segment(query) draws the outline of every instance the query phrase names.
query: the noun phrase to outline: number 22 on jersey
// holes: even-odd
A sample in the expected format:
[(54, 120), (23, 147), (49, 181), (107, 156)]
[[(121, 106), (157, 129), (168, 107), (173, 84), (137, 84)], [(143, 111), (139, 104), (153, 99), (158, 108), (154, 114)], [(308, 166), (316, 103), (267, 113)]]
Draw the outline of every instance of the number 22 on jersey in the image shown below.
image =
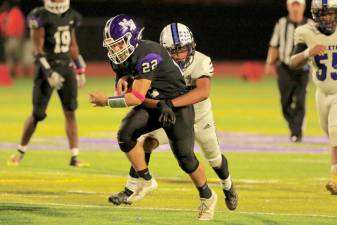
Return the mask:
[(59, 53), (65, 53), (69, 52), (70, 45), (71, 39), (71, 34), (69, 30), (59, 30), (54, 34), (55, 44), (54, 53), (58, 54)]
[[(329, 59), (329, 55), (326, 53), (327, 54), (319, 55), (315, 56), (314, 59), (316, 64), (319, 69), (316, 73), (316, 76), (318, 80), (322, 81), (326, 80), (328, 73), (327, 75), (328, 66), (331, 66), (327, 64), (330, 60), (327, 59)], [(336, 69), (336, 72), (332, 72), (329, 74), (333, 80), (337, 80), (337, 52), (333, 52), (335, 53), (332, 53), (332, 61), (331, 59), (332, 64), (332, 68)]]

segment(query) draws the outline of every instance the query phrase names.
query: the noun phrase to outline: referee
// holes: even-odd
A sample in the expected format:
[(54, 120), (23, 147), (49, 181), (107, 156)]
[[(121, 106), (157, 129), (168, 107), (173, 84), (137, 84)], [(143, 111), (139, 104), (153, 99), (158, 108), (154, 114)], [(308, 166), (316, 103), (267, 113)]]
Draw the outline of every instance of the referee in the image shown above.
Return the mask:
[(276, 63), (277, 81), (281, 99), (282, 113), (288, 124), (290, 131), (290, 142), (301, 142), (302, 138), (302, 129), (305, 112), (305, 105), (306, 89), (308, 82), (308, 68), (307, 66), (299, 70), (293, 70), (289, 68), (290, 59), (294, 44), (294, 32), (297, 27), (305, 24), (311, 20), (304, 17), (305, 5), (305, 0), (287, 0), (288, 16), (280, 18), (274, 27), (274, 31), (270, 41), (268, 53), (265, 68), (265, 74), (271, 74)]

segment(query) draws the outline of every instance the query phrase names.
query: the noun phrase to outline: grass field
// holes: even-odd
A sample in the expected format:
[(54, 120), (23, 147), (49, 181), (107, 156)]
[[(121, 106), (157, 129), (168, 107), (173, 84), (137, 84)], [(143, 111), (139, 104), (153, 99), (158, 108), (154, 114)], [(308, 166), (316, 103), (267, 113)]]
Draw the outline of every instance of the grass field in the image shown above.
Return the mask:
[(17, 81), (13, 88), (0, 88), (0, 224), (99, 224), (152, 224), (185, 225), (200, 224), (337, 224), (337, 198), (328, 194), (323, 187), (329, 178), (329, 154), (326, 140), (318, 125), (314, 102), (314, 86), (309, 86), (305, 135), (304, 144), (289, 144), (287, 127), (281, 116), (275, 80), (269, 78), (257, 83), (249, 83), (233, 78), (214, 78), (212, 93), (214, 113), (219, 133), (219, 140), (230, 163), (230, 169), (239, 193), (239, 208), (234, 212), (230, 212), (226, 209), (216, 177), (199, 152), (198, 156), (205, 165), (210, 184), (218, 194), (219, 198), (215, 220), (208, 222), (200, 222), (196, 220), (198, 201), (198, 195), (188, 178), (179, 168), (172, 154), (164, 147), (153, 154), (150, 167), (159, 184), (159, 188), (142, 201), (127, 207), (116, 207), (107, 203), (107, 198), (111, 193), (119, 191), (124, 185), (129, 165), (123, 154), (116, 149), (115, 134), (121, 119), (128, 110), (120, 109), (99, 109), (91, 107), (87, 100), (88, 92), (98, 90), (112, 93), (113, 78), (90, 79), (87, 86), (80, 91), (78, 117), (82, 151), (81, 158), (92, 165), (87, 168), (71, 168), (67, 165), (69, 158), (65, 136), (62, 113), (57, 95), (54, 95), (48, 109), (48, 116), (45, 122), (40, 124), (31, 143), (31, 147), (23, 163), (17, 167), (7, 166), (6, 161), (14, 151), (21, 134), (23, 122), (31, 110), (31, 81), (22, 79)]

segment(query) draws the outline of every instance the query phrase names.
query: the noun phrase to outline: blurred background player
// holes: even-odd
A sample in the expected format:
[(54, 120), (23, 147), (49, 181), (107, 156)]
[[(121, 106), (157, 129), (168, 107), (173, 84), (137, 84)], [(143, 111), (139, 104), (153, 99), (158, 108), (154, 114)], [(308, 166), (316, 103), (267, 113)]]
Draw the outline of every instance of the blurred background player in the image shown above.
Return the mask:
[(2, 3), (0, 10), (0, 33), (4, 38), (4, 52), (6, 64), (8, 68), (11, 77), (14, 78), (17, 76), (18, 71), (18, 67), (21, 62), (23, 53), (22, 48), (23, 40), (25, 32), (25, 19), (22, 11), (18, 6), (18, 1), (14, 0), (7, 0)]
[(317, 88), (316, 91), (316, 104), (320, 125), (329, 138), (331, 149), (331, 180), (326, 186), (327, 190), (332, 194), (337, 195), (337, 75), (336, 71), (337, 53), (337, 34), (336, 30), (337, 22), (337, 0), (312, 0), (311, 11), (315, 24), (310, 24), (297, 28), (295, 32), (295, 45), (294, 54), (291, 58), (291, 66), (295, 68), (301, 68), (305, 63), (309, 62), (313, 80)]
[[(107, 49), (112, 68), (116, 73), (118, 78), (134, 78), (130, 91), (118, 96), (108, 97), (99, 93), (90, 93), (90, 101), (96, 106), (109, 106), (113, 108), (120, 108), (134, 106), (123, 120), (118, 132), (118, 141), (120, 148), (126, 155), (139, 178), (135, 190), (143, 196), (157, 188), (157, 183), (150, 173), (146, 163), (143, 146), (136, 140), (142, 135), (162, 127), (170, 140), (171, 148), (182, 170), (190, 176), (199, 192), (200, 202), (198, 220), (209, 220), (213, 218), (217, 197), (216, 193), (209, 188), (204, 169), (193, 152), (194, 142), (194, 114), (192, 106), (174, 107), (170, 100), (180, 97), (188, 91), (179, 67), (173, 61), (165, 48), (155, 42), (142, 39), (142, 30), (131, 17), (122, 14), (114, 17), (107, 21), (104, 31), (104, 39), (103, 46)], [(110, 196), (109, 201), (116, 204)]]
[(303, 133), (302, 129), (305, 115), (305, 104), (306, 90), (308, 82), (308, 70), (307, 66), (304, 66), (295, 70), (289, 68), (290, 59), (294, 44), (294, 32), (296, 28), (309, 22), (310, 20), (304, 17), (305, 5), (305, 0), (287, 0), (288, 16), (280, 18), (276, 24), (270, 42), (265, 68), (265, 73), (269, 74), (273, 72), (274, 65), (277, 63), (276, 69), (277, 73), (277, 80), (280, 97), (283, 116), (288, 123), (288, 126), (290, 130), (290, 138), (291, 142), (301, 142)]
[[(76, 12), (70, 8), (70, 0), (44, 0), (44, 7), (39, 7), (32, 10), (28, 17), (28, 23), (31, 30), (31, 37), (33, 41), (36, 61), (36, 76), (34, 80), (33, 95), (33, 112), (25, 122), (21, 141), (18, 147), (18, 153), (12, 156), (9, 162), (12, 164), (17, 165), (21, 162), (27, 149), (27, 146), (39, 122), (45, 119), (47, 106), (54, 89), (56, 89), (61, 100), (65, 119), (65, 126), (71, 154), (70, 166), (82, 166), (86, 164), (80, 162), (77, 158), (79, 150), (78, 147), (78, 139), (77, 124), (75, 114), (77, 107), (77, 89), (85, 84), (85, 63), (79, 52), (75, 34), (75, 28), (81, 23), (81, 16)], [(74, 74), (73, 67), (74, 63), (77, 75)]]
[[(180, 23), (173, 23), (168, 25), (162, 30), (160, 38), (160, 44), (167, 49), (174, 60), (182, 69), (186, 84), (190, 90), (186, 95), (194, 103), (195, 119), (194, 129), (195, 131), (195, 138), (209, 164), (213, 168), (220, 180), (225, 197), (225, 201), (227, 206), (230, 210), (234, 210), (237, 206), (238, 198), (229, 173), (227, 159), (221, 153), (216, 133), (215, 124), (213, 117), (211, 102), (209, 97), (211, 86), (211, 78), (213, 75), (213, 65), (209, 57), (195, 50), (196, 45), (192, 33), (188, 27)], [(136, 195), (130, 195), (131, 190), (135, 190), (139, 177), (133, 168), (131, 168), (129, 174), (127, 183), (125, 189), (112, 197), (112, 201), (114, 201), (118, 204), (128, 204), (143, 197), (140, 192), (133, 191)], [(142, 136), (144, 144), (145, 156), (148, 164), (151, 152), (160, 145), (170, 143), (163, 129), (159, 129), (148, 134)], [(119, 82), (118, 87), (122, 92), (127, 90), (127, 82)], [(172, 100), (173, 105), (179, 102), (179, 98)]]

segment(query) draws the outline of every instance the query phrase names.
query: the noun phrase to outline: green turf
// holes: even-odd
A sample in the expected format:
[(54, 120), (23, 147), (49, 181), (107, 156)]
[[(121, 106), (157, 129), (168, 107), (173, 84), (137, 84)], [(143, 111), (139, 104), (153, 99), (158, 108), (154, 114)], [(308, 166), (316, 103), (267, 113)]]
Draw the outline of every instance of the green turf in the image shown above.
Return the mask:
[[(324, 185), (329, 177), (329, 152), (318, 154), (288, 153), (227, 153), (231, 169), (240, 197), (239, 209), (233, 213), (228, 212), (225, 207), (220, 189), (213, 173), (200, 154), (198, 156), (205, 165), (211, 186), (215, 189), (219, 196), (215, 219), (211, 222), (197, 222), (195, 209), (198, 205), (197, 193), (188, 178), (179, 168), (171, 153), (167, 152), (158, 152), (153, 154), (151, 170), (159, 182), (159, 189), (140, 202), (126, 208), (117, 208), (106, 202), (109, 194), (120, 190), (123, 186), (128, 169), (128, 162), (120, 151), (83, 151), (80, 156), (92, 165), (88, 168), (72, 168), (68, 167), (69, 154), (66, 149), (62, 151), (30, 150), (20, 167), (11, 167), (6, 165), (7, 158), (13, 153), (13, 149), (0, 149), (0, 224), (142, 224), (337, 224), (336, 197), (325, 192)], [(212, 96), (214, 111), (218, 129), (224, 131), (269, 134), (287, 134), (287, 128), (281, 116), (276, 86), (273, 78), (256, 83), (249, 83), (235, 79), (217, 79), (213, 83)], [(113, 138), (121, 119), (127, 110), (119, 109), (102, 109), (92, 108), (87, 100), (87, 93), (94, 90), (113, 91), (113, 77), (102, 79), (90, 79), (86, 88), (80, 91), (80, 107), (78, 111), (80, 137), (94, 137)], [(0, 88), (0, 122), (1, 126), (0, 143), (15, 143), (19, 140), (23, 122), (31, 110), (31, 80), (18, 80), (13, 88)], [(37, 138), (64, 137), (63, 119), (59, 101), (55, 94), (48, 110), (48, 119), (38, 127), (33, 141), (38, 142)], [(307, 127), (305, 131), (307, 135), (323, 135), (318, 126), (314, 104), (314, 90), (310, 85), (308, 100)]]

